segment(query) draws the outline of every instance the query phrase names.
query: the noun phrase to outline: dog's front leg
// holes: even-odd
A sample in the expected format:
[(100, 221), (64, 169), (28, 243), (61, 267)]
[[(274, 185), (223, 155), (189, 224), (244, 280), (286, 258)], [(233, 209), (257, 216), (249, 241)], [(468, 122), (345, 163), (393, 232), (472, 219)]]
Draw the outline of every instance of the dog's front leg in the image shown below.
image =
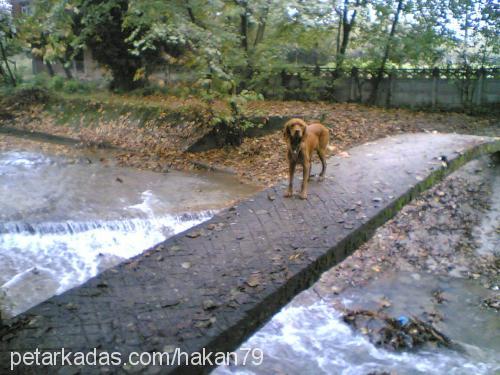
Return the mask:
[(310, 174), (310, 170), (311, 164), (308, 160), (304, 160), (303, 167), (303, 178), (301, 191), (300, 196), (301, 199), (307, 199), (307, 191), (309, 178)]
[(293, 182), (296, 165), (296, 161), (289, 160), (289, 181), (288, 188), (284, 195), (286, 197), (291, 197), (293, 194)]

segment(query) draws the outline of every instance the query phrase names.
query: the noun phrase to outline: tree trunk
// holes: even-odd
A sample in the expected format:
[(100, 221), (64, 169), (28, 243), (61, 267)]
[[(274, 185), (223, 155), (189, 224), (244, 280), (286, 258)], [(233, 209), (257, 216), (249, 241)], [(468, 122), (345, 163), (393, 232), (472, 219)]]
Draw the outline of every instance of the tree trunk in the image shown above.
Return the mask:
[(194, 24), (203, 29), (206, 29), (206, 27), (200, 20), (195, 17), (193, 9), (189, 3), (188, 1), (186, 4), (186, 6), (187, 10), (190, 21)]
[(241, 45), (245, 52), (249, 51), (248, 50), (248, 16), (246, 7), (245, 6), (245, 11), (240, 16), (240, 27), (241, 41)]
[(384, 50), (384, 54), (381, 63), (380, 67), (374, 81), (371, 94), (368, 101), (371, 104), (375, 104), (376, 100), (377, 100), (378, 90), (381, 80), (382, 80), (385, 68), (390, 52), (392, 45), (393, 40), (399, 20), (399, 17), (404, 4), (403, 5), (403, 0), (398, 0), (398, 4), (397, 8), (391, 28), (389, 36)]
[[(336, 61), (336, 66), (337, 70), (342, 69), (345, 58), (345, 53), (346, 53), (352, 29), (355, 23), (357, 13), (357, 9), (354, 10), (350, 20), (348, 18), (349, 2), (348, 0), (344, 0), (344, 8), (342, 14), (342, 39)], [(356, 0), (355, 7), (358, 7), (360, 4), (360, 0)], [(339, 31), (340, 33), (340, 26)]]
[(7, 75), (1, 63), (0, 66), (0, 77), (5, 80), (7, 79)]
[(59, 61), (61, 65), (62, 66), (65, 73), (67, 79), (73, 79), (73, 75), (72, 74), (71, 69), (68, 68), (65, 63), (63, 59), (59, 59)]
[(46, 61), (45, 64), (47, 68), (48, 72), (51, 77), (54, 77), (55, 75), (55, 74), (52, 64), (48, 61)]
[(336, 56), (338, 56), (340, 52), (340, 43), (341, 39), (340, 39), (342, 27), (342, 13), (340, 10), (336, 10), (336, 11), (339, 16), (339, 22), (337, 30), (336, 47)]
[(259, 19), (259, 23), (254, 42), (253, 46), (256, 47), (263, 39), (267, 20), (268, 12), (269, 12), (270, 0), (268, 0), (268, 1), (264, 10), (263, 13)]
[(16, 79), (14, 75), (13, 74), (8, 61), (7, 56), (3, 43), (0, 42), (0, 49), (2, 56), (2, 60), (4, 61), (5, 67), (7, 71), (12, 85), (15, 86), (17, 85)]

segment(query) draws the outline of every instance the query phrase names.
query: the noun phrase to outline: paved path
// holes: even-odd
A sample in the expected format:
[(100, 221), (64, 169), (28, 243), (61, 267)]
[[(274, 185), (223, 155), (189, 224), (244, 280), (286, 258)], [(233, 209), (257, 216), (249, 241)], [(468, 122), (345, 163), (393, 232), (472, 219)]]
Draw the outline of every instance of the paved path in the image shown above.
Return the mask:
[[(89, 352), (95, 348), (99, 351), (120, 352), (126, 362), (128, 353), (163, 351), (170, 353), (177, 347), (186, 352), (232, 350), (299, 292), (311, 285), (323, 271), (342, 260), (413, 196), (468, 160), (482, 153), (500, 151), (500, 140), (462, 135), (413, 134), (389, 138), (351, 149), (347, 158), (334, 157), (329, 159), (329, 169), (325, 182), (311, 182), (308, 201), (281, 198), (284, 185), (261, 192), (253, 198), (220, 213), (208, 222), (176, 236), (122, 265), (104, 272), (82, 286), (55, 297), (29, 310), (0, 329), (0, 373), (4, 373), (11, 365), (11, 351), (58, 350)], [(164, 373), (170, 370), (186, 373), (202, 372), (202, 368), (142, 366), (123, 365), (119, 366), (65, 366), (60, 373)], [(17, 367), (15, 373), (57, 373), (52, 367)], [(450, 164), (445, 168), (437, 158), (444, 155)]]

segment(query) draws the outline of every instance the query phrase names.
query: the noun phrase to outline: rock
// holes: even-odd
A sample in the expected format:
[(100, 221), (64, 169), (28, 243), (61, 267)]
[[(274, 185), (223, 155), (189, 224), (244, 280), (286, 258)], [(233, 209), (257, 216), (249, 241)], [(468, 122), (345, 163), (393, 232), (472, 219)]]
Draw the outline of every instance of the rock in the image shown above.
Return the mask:
[(218, 307), (218, 304), (212, 300), (210, 299), (208, 299), (203, 301), (203, 309), (206, 310), (210, 310), (214, 309)]
[(169, 299), (162, 301), (160, 304), (161, 308), (166, 308), (176, 306), (180, 303), (180, 300), (178, 299)]
[(256, 287), (261, 284), (261, 276), (260, 272), (256, 272), (258, 273), (254, 273), (246, 280), (246, 284), (251, 287)]
[(186, 234), (186, 237), (191, 238), (193, 239), (198, 237), (201, 236), (201, 232), (199, 231), (193, 231), (195, 232), (190, 232)]
[(169, 248), (169, 249), (174, 252), (181, 250), (181, 247), (178, 245), (174, 245)]

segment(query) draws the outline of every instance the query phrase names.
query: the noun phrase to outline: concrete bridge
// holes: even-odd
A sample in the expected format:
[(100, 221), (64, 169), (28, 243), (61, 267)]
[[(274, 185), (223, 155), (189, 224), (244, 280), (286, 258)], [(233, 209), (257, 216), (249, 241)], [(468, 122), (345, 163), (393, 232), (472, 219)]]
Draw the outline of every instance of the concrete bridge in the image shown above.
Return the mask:
[(134, 365), (127, 362), (130, 353), (161, 352), (169, 354), (171, 359), (177, 350), (189, 353), (231, 351), (297, 294), (317, 280), (320, 274), (345, 258), (414, 196), (469, 160), (482, 154), (500, 151), (500, 139), (450, 134), (412, 134), (387, 138), (351, 149), (348, 157), (331, 157), (325, 182), (311, 182), (308, 201), (282, 198), (284, 185), (263, 191), (252, 198), (221, 212), (209, 221), (171, 238), (138, 256), (97, 276), (81, 286), (54, 297), (11, 320), (2, 322), (0, 328), (0, 373), (11, 371), (12, 359), (19, 360), (13, 353), (66, 351), (74, 353), (79, 352), (87, 353), (95, 351), (100, 359), (106, 353), (120, 353), (120, 363), (85, 366), (73, 361), (73, 366), (61, 366), (61, 356), (54, 368), (49, 365), (15, 366), (13, 373), (23, 374), (58, 373), (64, 374), (83, 373), (201, 373), (210, 371), (208, 366), (154, 366)]

